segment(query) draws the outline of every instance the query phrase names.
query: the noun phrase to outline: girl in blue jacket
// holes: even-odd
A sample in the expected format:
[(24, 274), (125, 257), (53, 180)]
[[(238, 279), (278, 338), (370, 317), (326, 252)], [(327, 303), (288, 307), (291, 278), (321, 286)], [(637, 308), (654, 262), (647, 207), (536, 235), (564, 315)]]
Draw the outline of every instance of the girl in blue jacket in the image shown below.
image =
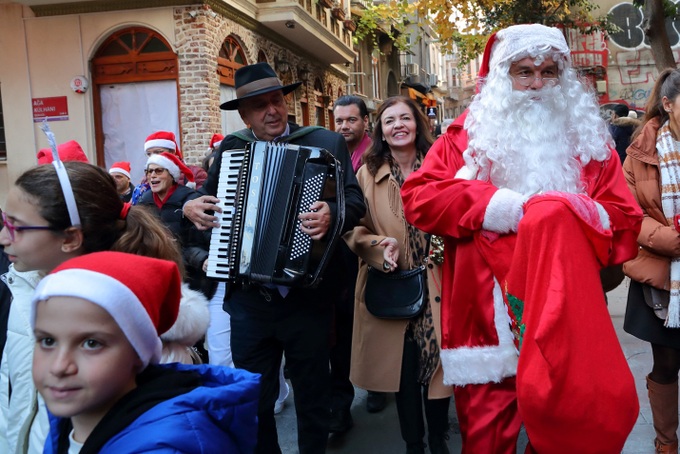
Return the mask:
[[(31, 319), (36, 341), (33, 362), (33, 379), (50, 412), (50, 431), (44, 453), (216, 453), (249, 453), (254, 450), (257, 426), (257, 400), (259, 393), (259, 376), (245, 371), (216, 366), (159, 365), (162, 344), (159, 336), (173, 325), (178, 313), (181, 280), (176, 264), (169, 261), (116, 252), (99, 252), (72, 258), (56, 268), (40, 282), (32, 301)], [(129, 269), (143, 269), (145, 274), (129, 273)]]

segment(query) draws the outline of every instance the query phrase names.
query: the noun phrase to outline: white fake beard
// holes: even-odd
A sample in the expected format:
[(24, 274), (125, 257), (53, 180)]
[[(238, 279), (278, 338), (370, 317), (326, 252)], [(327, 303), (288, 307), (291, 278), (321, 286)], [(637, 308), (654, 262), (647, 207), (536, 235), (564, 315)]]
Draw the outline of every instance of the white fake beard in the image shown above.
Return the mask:
[[(590, 152), (588, 158), (595, 157), (591, 150), (583, 150), (583, 138), (574, 126), (576, 122), (583, 124), (577, 117), (574, 121), (575, 110), (571, 108), (562, 88), (558, 86), (526, 91), (512, 90), (502, 95), (497, 84), (495, 88), (475, 99), (470, 107), (470, 122), (467, 126), (469, 139), (469, 149), (480, 167), (478, 179), (487, 180), (500, 188), (507, 188), (526, 195), (549, 191), (580, 193), (584, 190), (581, 180), (582, 163), (578, 160), (584, 156), (584, 151)], [(599, 160), (607, 153), (606, 143), (600, 138), (596, 143), (590, 142), (589, 147), (596, 147)]]

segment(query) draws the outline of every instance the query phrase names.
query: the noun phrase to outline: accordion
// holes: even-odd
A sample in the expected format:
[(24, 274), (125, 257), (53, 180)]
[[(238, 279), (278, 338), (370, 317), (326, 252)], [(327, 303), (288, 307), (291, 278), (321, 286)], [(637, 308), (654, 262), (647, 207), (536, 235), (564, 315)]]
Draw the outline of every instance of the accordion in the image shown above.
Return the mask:
[[(331, 256), (344, 222), (344, 197), (342, 171), (340, 164), (331, 153), (324, 149), (283, 143), (251, 142), (243, 149), (223, 151), (217, 193), (222, 214), (217, 214), (221, 226), (212, 229), (208, 261), (207, 276), (222, 280), (282, 285), (293, 287), (312, 287), (317, 285)], [(337, 206), (336, 220), (322, 240), (316, 241), (300, 230), (299, 214), (309, 211), (310, 205), (318, 200), (335, 201)]]

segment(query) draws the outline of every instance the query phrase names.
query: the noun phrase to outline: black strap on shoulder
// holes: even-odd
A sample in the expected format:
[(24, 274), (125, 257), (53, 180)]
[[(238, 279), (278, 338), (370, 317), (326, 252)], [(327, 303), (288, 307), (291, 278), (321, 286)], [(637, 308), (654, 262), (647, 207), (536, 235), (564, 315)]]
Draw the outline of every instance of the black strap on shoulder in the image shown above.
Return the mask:
[[(304, 136), (314, 131), (321, 129), (326, 129), (320, 126), (303, 126), (295, 131), (289, 135), (281, 139), (280, 142), (289, 142), (293, 140)], [(253, 134), (251, 129), (246, 128), (232, 133), (230, 134), (246, 142), (254, 142), (258, 140)]]

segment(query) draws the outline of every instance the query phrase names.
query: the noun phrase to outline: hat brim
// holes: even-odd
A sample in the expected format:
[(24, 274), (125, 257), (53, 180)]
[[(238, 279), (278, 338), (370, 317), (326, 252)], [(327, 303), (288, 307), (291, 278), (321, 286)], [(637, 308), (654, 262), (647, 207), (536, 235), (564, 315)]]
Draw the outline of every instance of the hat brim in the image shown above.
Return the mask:
[(220, 109), (225, 110), (234, 110), (238, 109), (239, 103), (242, 100), (250, 98), (274, 91), (281, 90), (284, 96), (293, 91), (300, 86), (303, 82), (297, 82), (295, 83), (278, 87), (269, 87), (259, 90), (257, 90), (245, 96), (228, 101), (220, 105)]

